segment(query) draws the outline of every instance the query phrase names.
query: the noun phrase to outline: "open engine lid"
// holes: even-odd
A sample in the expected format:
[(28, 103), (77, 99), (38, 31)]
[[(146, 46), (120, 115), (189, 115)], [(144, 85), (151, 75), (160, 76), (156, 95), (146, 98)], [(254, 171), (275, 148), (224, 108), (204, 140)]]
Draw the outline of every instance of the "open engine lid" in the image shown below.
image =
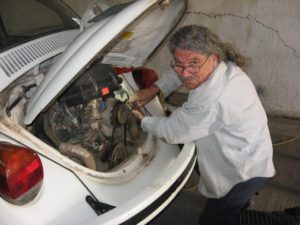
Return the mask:
[(127, 4), (123, 4), (121, 7), (115, 6), (107, 9), (94, 19), (90, 20), (93, 24), (82, 31), (72, 43), (64, 52), (50, 70), (43, 81), (39, 86), (29, 102), (26, 115), (24, 119), (25, 124), (31, 124), (38, 114), (48, 106), (52, 102), (97, 58), (102, 58), (102, 62), (119, 66), (131, 66), (135, 67), (143, 65), (152, 52), (154, 51), (167, 35), (172, 30), (183, 15), (186, 8), (186, 0), (138, 0)]

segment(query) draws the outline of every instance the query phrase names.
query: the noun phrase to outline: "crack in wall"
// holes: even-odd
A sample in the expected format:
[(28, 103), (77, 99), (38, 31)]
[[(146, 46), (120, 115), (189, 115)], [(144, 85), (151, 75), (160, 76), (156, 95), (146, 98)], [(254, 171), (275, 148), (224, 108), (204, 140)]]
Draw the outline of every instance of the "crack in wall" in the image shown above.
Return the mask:
[(214, 19), (218, 17), (225, 17), (229, 16), (237, 18), (244, 19), (250, 21), (255, 22), (259, 24), (265, 28), (272, 31), (276, 34), (283, 46), (291, 50), (296, 58), (300, 58), (300, 55), (297, 54), (297, 50), (285, 42), (283, 38), (281, 36), (279, 32), (279, 31), (274, 28), (263, 23), (253, 16), (249, 14), (247, 16), (243, 16), (237, 15), (230, 13), (213, 13), (197, 12), (188, 11), (187, 14), (194, 15), (196, 14), (205, 16)]

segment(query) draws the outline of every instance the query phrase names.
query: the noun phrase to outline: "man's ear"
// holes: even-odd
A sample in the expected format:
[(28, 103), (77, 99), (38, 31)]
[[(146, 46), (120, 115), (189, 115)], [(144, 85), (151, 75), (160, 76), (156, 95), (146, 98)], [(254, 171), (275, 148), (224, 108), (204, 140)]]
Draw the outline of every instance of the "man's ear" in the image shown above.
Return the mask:
[(210, 58), (211, 62), (211, 65), (213, 65), (213, 69), (215, 69), (219, 63), (219, 58), (216, 54), (212, 54), (214, 55), (211, 55), (211, 60)]
[(213, 62), (217, 62), (218, 63), (219, 62), (219, 58), (216, 54), (212, 54), (211, 56), (211, 60), (213, 60)]

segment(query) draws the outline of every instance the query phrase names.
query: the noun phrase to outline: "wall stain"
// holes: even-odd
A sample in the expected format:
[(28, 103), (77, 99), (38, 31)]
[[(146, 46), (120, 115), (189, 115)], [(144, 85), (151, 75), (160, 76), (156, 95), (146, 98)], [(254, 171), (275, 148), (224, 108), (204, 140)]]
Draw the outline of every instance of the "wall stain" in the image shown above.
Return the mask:
[(296, 49), (285, 42), (281, 36), (279, 32), (279, 31), (274, 28), (263, 23), (253, 16), (249, 14), (247, 16), (243, 16), (237, 15), (230, 13), (209, 13), (198, 11), (200, 12), (187, 11), (186, 14), (189, 15), (202, 15), (211, 18), (215, 19), (218, 17), (233, 17), (250, 21), (255, 22), (259, 24), (265, 28), (274, 32), (279, 39), (283, 46), (291, 50), (296, 58), (300, 58), (300, 55), (298, 54)]

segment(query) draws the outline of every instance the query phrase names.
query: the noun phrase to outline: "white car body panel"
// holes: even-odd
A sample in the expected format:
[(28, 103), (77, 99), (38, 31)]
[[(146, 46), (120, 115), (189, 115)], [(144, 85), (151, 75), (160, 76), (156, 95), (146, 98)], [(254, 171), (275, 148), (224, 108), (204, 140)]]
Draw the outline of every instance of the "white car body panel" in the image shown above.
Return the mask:
[[(185, 145), (181, 152), (173, 163), (165, 165), (169, 167), (161, 173), (160, 169), (155, 171), (160, 174), (156, 180), (150, 181), (150, 185), (149, 185), (141, 192), (133, 197), (128, 199), (124, 204), (122, 204), (115, 209), (108, 212), (101, 216), (86, 222), (85, 224), (93, 225), (94, 224), (102, 224), (109, 225), (120, 224), (141, 211), (141, 209), (145, 209), (149, 204), (149, 202), (153, 202), (160, 197), (162, 193), (166, 192), (184, 171), (187, 166), (190, 162), (193, 157), (194, 151), (189, 151), (195, 147), (193, 143)], [(175, 190), (170, 197), (165, 201), (166, 206), (176, 195), (183, 186), (187, 180), (192, 170), (190, 170), (182, 185)], [(144, 224), (152, 219), (156, 215), (157, 215), (164, 206), (163, 204), (162, 208), (158, 208), (144, 221), (138, 224)], [(149, 182), (145, 173), (137, 180), (137, 185), (143, 182)], [(154, 172), (151, 167), (148, 172), (152, 173)], [(192, 163), (195, 164), (195, 158)], [(161, 160), (157, 157), (156, 159)], [(136, 193), (135, 191), (132, 193)]]
[[(0, 92), (5, 89), (8, 85), (32, 68), (42, 62), (54, 56), (63, 52), (66, 48), (74, 39), (79, 33), (79, 30), (71, 30), (69, 31), (64, 31), (59, 33), (48, 35), (50, 36), (40, 38), (30, 42), (18, 46), (17, 50), (13, 49), (0, 53), (0, 75), (1, 79), (0, 88)], [(46, 46), (46, 48), (42, 48), (42, 46)]]
[[(176, 195), (181, 189), (187, 180), (192, 171), (195, 162), (194, 151), (195, 147), (193, 143), (185, 144), (184, 148), (179, 152), (174, 151), (174, 145), (173, 147), (158, 140), (156, 148), (158, 149), (154, 158), (148, 166), (143, 169), (143, 173), (138, 174), (129, 182), (114, 184), (108, 184), (100, 182), (89, 176), (91, 171), (84, 173), (75, 171), (82, 181), (97, 198), (97, 199), (103, 202), (117, 207), (98, 217), (83, 199), (89, 194), (71, 172), (61, 169), (68, 166), (62, 156), (58, 158), (52, 156), (56, 163), (61, 164), (63, 167), (53, 164), (42, 157), (44, 166), (46, 169), (43, 187), (47, 187), (47, 189), (43, 188), (35, 200), (24, 206), (15, 206), (0, 199), (0, 205), (3, 210), (0, 211), (0, 222), (5, 221), (6, 225), (14, 225), (17, 221), (10, 218), (20, 218), (22, 225), (42, 224), (48, 224), (47, 219), (56, 218), (50, 224), (111, 224), (116, 225), (131, 219), (135, 215), (141, 211), (152, 203), (170, 188), (187, 167), (187, 165), (193, 163), (187, 172), (179, 186), (172, 190), (171, 194), (165, 201), (143, 220), (138, 224), (145, 224), (161, 211)], [(37, 150), (37, 146), (42, 147), (42, 145), (36, 145), (26, 138), (20, 138), (23, 136), (15, 136), (23, 144)], [(3, 131), (3, 125), (1, 125), (0, 130)], [(7, 140), (0, 137), (0, 140)], [(10, 132), (10, 136), (15, 137)], [(40, 216), (35, 217), (36, 213)], [(55, 191), (55, 197), (52, 196)], [(8, 218), (4, 215), (10, 215)], [(151, 179), (155, 177), (155, 181)], [(79, 215), (80, 218), (75, 217)], [(66, 211), (63, 211), (64, 207)]]
[(133, 35), (130, 46), (138, 46), (138, 48), (131, 47), (121, 53), (114, 52), (110, 52), (105, 55), (103, 59), (103, 62), (115, 65), (122, 66), (130, 66), (137, 67), (142, 66), (145, 62), (147, 58), (153, 51), (162, 41), (170, 31), (171, 27), (174, 22), (179, 20), (178, 15), (181, 15), (185, 9), (185, 1), (172, 1), (173, 4), (164, 8), (160, 8), (152, 9), (151, 12), (142, 18), (138, 19), (130, 26), (128, 30), (133, 33)]
[[(44, 175), (45, 177), (42, 188), (37, 197), (31, 202), (22, 206), (18, 206), (11, 204), (0, 198), (0, 204), (1, 208), (0, 215), (0, 223), (7, 225), (26, 224), (30, 225), (57, 224), (72, 224), (79, 223), (91, 218), (95, 217), (95, 213), (84, 200), (86, 195), (90, 193), (84, 188), (80, 182), (71, 172), (52, 162), (42, 157), (41, 158), (44, 168)], [(52, 196), (54, 192), (56, 196)]]
[(100, 23), (100, 25), (96, 24), (96, 30), (89, 31), (89, 35), (85, 34), (77, 37), (74, 44), (69, 47), (64, 53), (60, 60), (56, 64), (49, 72), (47, 75), (47, 79), (41, 84), (29, 104), (26, 116), (24, 119), (24, 124), (30, 124), (36, 117), (52, 100), (56, 96), (57, 96), (74, 77), (75, 75), (79, 75), (79, 72), (88, 65), (91, 61), (107, 44), (111, 42), (112, 38), (117, 36), (127, 26), (134, 20), (139, 17), (142, 13), (159, 1), (157, 0), (148, 0), (146, 1), (137, 1), (127, 7), (109, 20), (104, 24)]
[[(20, 117), (13, 115), (9, 117), (6, 112), (7, 103), (2, 101), (6, 98), (1, 95), (0, 102), (1, 109), (0, 116), (0, 141), (6, 141), (29, 147), (40, 155), (45, 173), (42, 188), (38, 195), (29, 204), (18, 206), (9, 203), (0, 197), (0, 224), (11, 225), (19, 224), (26, 225), (62, 224), (67, 225), (85, 224), (89, 225), (96, 224), (146, 224), (160, 212), (164, 209), (183, 187), (192, 171), (195, 163), (195, 145), (191, 143), (185, 144), (181, 151), (177, 145), (169, 145), (148, 134), (144, 145), (138, 149), (136, 154), (116, 169), (104, 172), (95, 171), (84, 166), (63, 155), (56, 149), (32, 134), (23, 123), (19, 121)], [(1, 79), (0, 90), (1, 94), (11, 94), (10, 90), (14, 88), (14, 81), (19, 82), (23, 75), (29, 83), (38, 78), (38, 87), (36, 91), (31, 97), (24, 120), (25, 125), (31, 125), (39, 113), (46, 109), (81, 73), (99, 54), (104, 49), (109, 45), (113, 38), (118, 38), (123, 31), (134, 21), (129, 28), (135, 35), (131, 43), (133, 47), (119, 53), (114, 52), (102, 53), (104, 63), (130, 67), (143, 65), (149, 56), (171, 29), (173, 20), (178, 22), (178, 14), (182, 15), (185, 8), (186, 0), (173, 0), (174, 4), (162, 6), (157, 8), (153, 5), (163, 2), (158, 0), (140, 0), (135, 2), (115, 15), (107, 17), (91, 26), (79, 34), (79, 30), (69, 30), (34, 40), (7, 51), (0, 53), (0, 75)], [(158, 98), (154, 98), (145, 108), (146, 113), (156, 116), (164, 116), (164, 110)], [(100, 215), (86, 202), (87, 195), (101, 203), (110, 205), (114, 208)], [(131, 73), (123, 73), (124, 83), (130, 86), (128, 93), (130, 95), (138, 89)], [(40, 71), (39, 64), (45, 60), (56, 61), (49, 71), (45, 75)], [(143, 22), (140, 16), (146, 9), (150, 9)], [(16, 106), (16, 111), (23, 112), (24, 102), (22, 106)], [(159, 22), (155, 20), (163, 12)], [(51, 58), (63, 52), (58, 58)], [(64, 36), (64, 40), (54, 38)], [(152, 26), (150, 31), (144, 27)], [(33, 76), (26, 77), (26, 72)], [(44, 48), (48, 49), (47, 53)]]

